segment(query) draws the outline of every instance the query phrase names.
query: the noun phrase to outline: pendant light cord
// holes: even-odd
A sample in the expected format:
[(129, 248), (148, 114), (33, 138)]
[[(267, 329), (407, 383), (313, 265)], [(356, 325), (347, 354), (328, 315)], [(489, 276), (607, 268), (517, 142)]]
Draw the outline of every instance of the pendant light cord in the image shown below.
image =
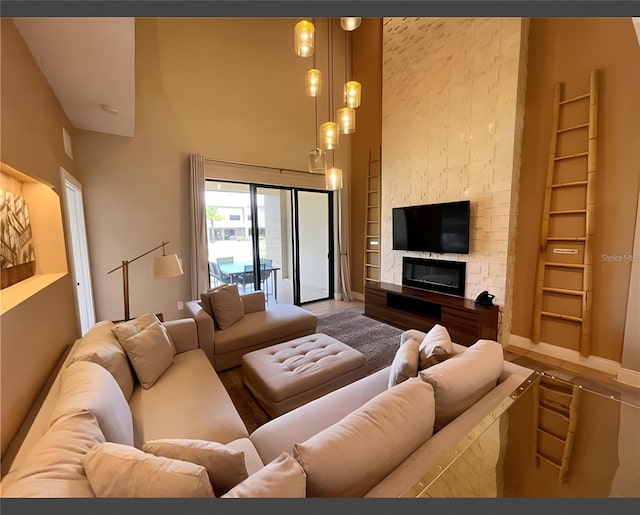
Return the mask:
[[(320, 148), (319, 147), (318, 128), (318, 96), (319, 92), (317, 91), (314, 97), (314, 101), (315, 123), (315, 141), (316, 149)], [(316, 53), (315, 50), (313, 54), (312, 63), (313, 69), (317, 69), (316, 66)], [(314, 27), (316, 26), (316, 19), (315, 16), (312, 20)]]
[[(328, 33), (328, 57), (329, 71), (328, 75), (329, 81), (329, 121), (333, 121), (334, 103), (333, 80), (333, 32), (332, 19), (327, 17)], [(335, 149), (331, 149), (332, 168), (335, 166)]]

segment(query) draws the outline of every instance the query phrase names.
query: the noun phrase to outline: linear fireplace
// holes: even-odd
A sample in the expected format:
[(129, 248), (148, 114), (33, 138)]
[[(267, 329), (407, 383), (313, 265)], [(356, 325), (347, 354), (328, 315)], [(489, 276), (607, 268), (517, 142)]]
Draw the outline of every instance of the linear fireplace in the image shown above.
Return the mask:
[(402, 284), (427, 290), (435, 291), (459, 296), (463, 297), (465, 292), (466, 262), (450, 261), (408, 257), (403, 258), (403, 265)]

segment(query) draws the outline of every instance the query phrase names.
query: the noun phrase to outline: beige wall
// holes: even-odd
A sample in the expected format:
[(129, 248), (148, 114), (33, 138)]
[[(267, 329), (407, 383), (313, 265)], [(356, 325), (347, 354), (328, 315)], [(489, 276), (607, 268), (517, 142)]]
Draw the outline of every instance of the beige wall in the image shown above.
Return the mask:
[[(79, 179), (83, 179), (74, 162), (63, 152), (62, 127), (72, 132), (72, 127), (50, 87), (11, 20), (1, 19), (1, 57), (2, 63), (1, 86), (1, 161), (20, 171), (52, 185), (59, 196), (61, 183), (59, 166), (62, 166)], [(12, 439), (66, 346), (72, 343), (77, 336), (77, 320), (72, 281), (68, 274), (3, 314), (0, 320), (1, 330), (0, 346), (1, 356), (1, 450), (3, 455)]]
[(553, 87), (556, 82), (564, 82), (566, 99), (587, 91), (590, 70), (600, 70), (599, 138), (598, 142), (595, 255), (593, 293), (592, 355), (620, 362), (628, 296), (631, 262), (602, 262), (599, 256), (632, 254), (640, 172), (640, 101), (637, 91), (640, 80), (640, 48), (630, 19), (533, 19), (530, 26), (528, 77), (523, 142), (519, 205), (519, 219), (516, 248), (512, 334), (530, 338), (532, 330), (533, 296), (537, 255), (539, 223), (541, 218), (550, 135)]
[(504, 308), (507, 291), (507, 260), (509, 249), (509, 224), (514, 176), (517, 182), (518, 133), (519, 93), (522, 23), (520, 19), (481, 18), (413, 19), (388, 18), (384, 23), (382, 133), (382, 280), (400, 284), (402, 272), (402, 256), (407, 255), (429, 257), (429, 253), (392, 251), (391, 207), (469, 199), (471, 203), (471, 238), (469, 255), (430, 255), (435, 258), (467, 261), (466, 297), (472, 298), (485, 289), (496, 295), (496, 303)]
[[(132, 316), (148, 311), (163, 312), (166, 319), (184, 316), (176, 302), (190, 300), (189, 258), (187, 154), (197, 153), (209, 158), (302, 170), (307, 170), (307, 154), (315, 145), (314, 101), (304, 94), (304, 73), (312, 64), (312, 59), (297, 57), (293, 49), (293, 19), (136, 19), (136, 137), (125, 138), (81, 130), (75, 142), (77, 154), (85, 175), (84, 187), (97, 319), (120, 318), (122, 314), (122, 286), (119, 274), (105, 275), (108, 270), (166, 240), (171, 241), (168, 251), (180, 253), (185, 265), (185, 275), (178, 278), (153, 280), (151, 276), (151, 256), (132, 264), (129, 273)], [(335, 30), (336, 108), (341, 106), (342, 34)], [(318, 21), (317, 65), (326, 70), (326, 23)], [(348, 138), (342, 138), (335, 162), (348, 173)], [(321, 124), (328, 114), (325, 94), (319, 101), (318, 117)]]

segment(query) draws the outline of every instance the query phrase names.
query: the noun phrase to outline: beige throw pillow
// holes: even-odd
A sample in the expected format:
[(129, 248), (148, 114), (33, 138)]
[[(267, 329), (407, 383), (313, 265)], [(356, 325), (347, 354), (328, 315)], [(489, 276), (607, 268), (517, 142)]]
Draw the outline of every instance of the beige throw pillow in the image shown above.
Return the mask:
[(237, 498), (306, 498), (306, 475), (300, 464), (291, 456), (284, 451), (280, 456), (244, 480), (222, 497)]
[(418, 372), (419, 350), (420, 342), (413, 338), (410, 338), (401, 345), (396, 353), (392, 363), (389, 376), (388, 387), (390, 388), (395, 385), (399, 384), (412, 377), (416, 377)]
[(161, 323), (154, 313), (148, 313), (134, 319), (116, 324), (112, 329), (120, 344), (124, 347), (125, 344), (128, 338), (138, 333), (153, 323), (156, 322)]
[(62, 370), (60, 374), (60, 392), (49, 418), (50, 426), (62, 416), (81, 411), (87, 410), (94, 414), (103, 433), (106, 441), (119, 443), (127, 445), (133, 445), (133, 423), (130, 409), (119, 386), (113, 377), (106, 369), (99, 365), (88, 361), (77, 361)]
[(433, 386), (435, 397), (435, 431), (439, 430), (471, 406), (497, 385), (498, 378), (502, 372), (504, 363), (502, 346), (497, 342), (489, 340), (479, 340), (464, 351), (443, 362), (421, 371), (418, 376)]
[(294, 456), (307, 473), (307, 497), (362, 497), (393, 470), (432, 435), (434, 420), (434, 399), (432, 387), (417, 378), (411, 378), (400, 384), (384, 391), (336, 423), (303, 442), (294, 445)]
[(69, 365), (76, 361), (88, 361), (99, 364), (105, 368), (114, 376), (127, 400), (131, 397), (134, 385), (133, 372), (126, 354), (113, 332), (114, 323), (110, 321), (102, 321), (94, 325), (73, 347), (69, 361)]
[(215, 495), (219, 497), (248, 477), (244, 456), (244, 452), (231, 449), (219, 443), (193, 439), (161, 439), (147, 442), (143, 446), (143, 451), (158, 456), (191, 462), (205, 467)]
[(95, 445), (106, 441), (94, 415), (90, 411), (83, 410), (58, 418), (36, 443), (20, 467), (3, 480), (2, 497), (94, 497), (94, 493), (85, 474), (81, 458)]
[(449, 356), (453, 351), (453, 345), (449, 334), (445, 327), (437, 323), (430, 331), (428, 331), (419, 347), (419, 369), (421, 370), (429, 366), (428, 358), (435, 352), (446, 352)]
[(184, 461), (155, 456), (132, 447), (110, 443), (104, 443), (95, 446), (84, 456), (83, 463), (86, 475), (97, 497), (112, 497), (125, 498), (134, 497), (147, 498), (170, 497), (215, 497), (206, 471), (204, 467)]
[(175, 348), (172, 343), (165, 327), (159, 322), (155, 322), (126, 340), (123, 346), (131, 362), (142, 387), (146, 389), (150, 388), (158, 379), (173, 363)]
[(211, 291), (208, 295), (215, 321), (219, 329), (223, 330), (231, 326), (244, 317), (244, 306), (240, 297), (237, 284), (229, 284)]

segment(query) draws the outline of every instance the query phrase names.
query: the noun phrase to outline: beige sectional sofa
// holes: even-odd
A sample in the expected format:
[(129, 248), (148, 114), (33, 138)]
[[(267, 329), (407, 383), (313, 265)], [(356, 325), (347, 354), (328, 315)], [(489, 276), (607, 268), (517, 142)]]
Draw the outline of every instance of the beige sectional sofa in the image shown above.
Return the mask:
[[(162, 439), (195, 439), (216, 442), (243, 453), (248, 478), (230, 491), (229, 496), (263, 496), (276, 495), (400, 497), (419, 480), (423, 474), (529, 377), (531, 370), (505, 362), (497, 382), (494, 378), (488, 392), (433, 435), (441, 399), (431, 383), (413, 377), (389, 389), (390, 366), (272, 420), (249, 435), (208, 358), (198, 344), (196, 324), (191, 318), (164, 323), (175, 347), (172, 363), (149, 388), (141, 388), (122, 348), (113, 336), (111, 322), (99, 322), (84, 338), (75, 342), (7, 474), (1, 484), (3, 497), (85, 497), (95, 495), (83, 468), (83, 458), (99, 445), (114, 443), (141, 449), (146, 441)], [(74, 431), (60, 431), (60, 422), (75, 417), (78, 425)], [(469, 349), (453, 344), (460, 363)], [(251, 480), (260, 481), (261, 489), (251, 489)], [(285, 490), (270, 489), (279, 482)]]
[(196, 321), (200, 348), (204, 350), (218, 372), (240, 365), (244, 354), (278, 343), (315, 333), (318, 319), (314, 314), (295, 305), (279, 304), (266, 306), (263, 291), (240, 295), (245, 315), (230, 326), (220, 330), (212, 317), (203, 307), (203, 299), (186, 302), (187, 314)]

